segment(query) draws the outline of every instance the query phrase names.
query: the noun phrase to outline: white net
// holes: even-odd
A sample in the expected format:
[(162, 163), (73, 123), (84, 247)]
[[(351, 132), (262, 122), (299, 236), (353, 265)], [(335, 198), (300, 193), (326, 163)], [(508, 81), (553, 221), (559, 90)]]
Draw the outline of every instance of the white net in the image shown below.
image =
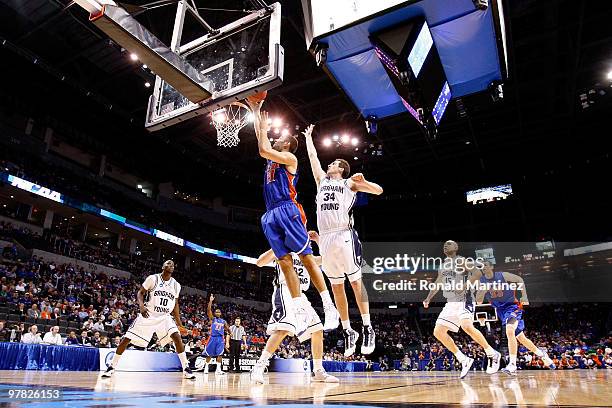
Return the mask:
[(239, 131), (249, 123), (252, 121), (252, 116), (248, 107), (240, 102), (235, 102), (231, 104), (212, 112), (212, 121), (213, 125), (217, 131), (217, 136), (218, 146), (225, 147), (234, 147), (238, 145), (240, 141), (239, 136)]

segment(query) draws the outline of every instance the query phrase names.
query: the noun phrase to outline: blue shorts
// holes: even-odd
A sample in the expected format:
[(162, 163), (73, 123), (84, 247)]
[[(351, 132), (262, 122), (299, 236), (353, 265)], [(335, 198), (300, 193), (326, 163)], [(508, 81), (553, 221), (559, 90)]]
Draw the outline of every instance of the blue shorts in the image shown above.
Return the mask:
[(203, 355), (210, 357), (214, 357), (221, 356), (224, 351), (224, 340), (223, 336), (211, 336), (208, 340), (205, 347)]
[(263, 231), (276, 257), (280, 258), (292, 252), (301, 255), (307, 255), (312, 253), (305, 223), (305, 217), (301, 208), (293, 202), (289, 201), (269, 210), (262, 216), (261, 221)]
[(518, 304), (508, 304), (500, 307), (496, 307), (497, 313), (499, 318), (504, 326), (506, 326), (508, 322), (514, 319), (518, 321), (518, 325), (514, 334), (518, 335), (525, 330), (525, 325), (523, 319), (522, 320), (523, 311)]

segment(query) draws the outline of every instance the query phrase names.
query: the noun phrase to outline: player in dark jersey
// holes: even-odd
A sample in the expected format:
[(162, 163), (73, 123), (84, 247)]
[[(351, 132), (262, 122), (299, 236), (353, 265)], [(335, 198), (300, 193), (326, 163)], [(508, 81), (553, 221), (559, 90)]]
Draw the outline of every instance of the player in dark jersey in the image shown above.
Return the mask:
[[(510, 375), (516, 375), (517, 367), (516, 363), (518, 345), (517, 340), (521, 343), (537, 356), (541, 358), (546, 366), (554, 370), (555, 366), (553, 362), (548, 356), (546, 350), (542, 350), (535, 346), (533, 342), (526, 337), (524, 333), (525, 326), (523, 318), (523, 305), (529, 304), (523, 279), (519, 276), (505, 272), (494, 272), (492, 261), (484, 261), (483, 274), (479, 279), (481, 284), (487, 285), (487, 289), (479, 290), (477, 294), (477, 302), (480, 303), (485, 299), (489, 300), (490, 304), (495, 308), (498, 316), (502, 324), (505, 328), (508, 341), (509, 357), (509, 363), (502, 371)], [(515, 290), (508, 287), (513, 283), (521, 290), (521, 300), (517, 300)]]
[(267, 160), (264, 176), (264, 193), (266, 212), (262, 217), (261, 222), (264, 233), (272, 249), (284, 276), (294, 304), (286, 306), (295, 307), (296, 325), (296, 334), (299, 335), (307, 329), (308, 319), (300, 289), (300, 283), (294, 268), (291, 253), (297, 254), (301, 259), (322, 299), (325, 316), (324, 330), (333, 330), (339, 326), (339, 314), (332, 300), (321, 271), (314, 259), (306, 227), (306, 219), (302, 206), (297, 200), (298, 161), (294, 154), (297, 149), (298, 139), (293, 135), (280, 136), (272, 146), (268, 137), (268, 113), (261, 110), (262, 101), (258, 103), (247, 101), (253, 112), (256, 137), (260, 156)]
[[(207, 374), (209, 370), (209, 364), (212, 357), (216, 357), (216, 370), (215, 374), (220, 375), (225, 375), (226, 373), (222, 371), (222, 357), (224, 349), (229, 349), (229, 335), (230, 331), (227, 322), (221, 318), (221, 310), (218, 308), (215, 309), (214, 316), (212, 310), (212, 304), (214, 297), (211, 293), (207, 309), (207, 313), (210, 320), (210, 325), (209, 336), (207, 340), (203, 354), (206, 358), (206, 361), (203, 372)], [(229, 333), (228, 334), (226, 339), (225, 333)]]

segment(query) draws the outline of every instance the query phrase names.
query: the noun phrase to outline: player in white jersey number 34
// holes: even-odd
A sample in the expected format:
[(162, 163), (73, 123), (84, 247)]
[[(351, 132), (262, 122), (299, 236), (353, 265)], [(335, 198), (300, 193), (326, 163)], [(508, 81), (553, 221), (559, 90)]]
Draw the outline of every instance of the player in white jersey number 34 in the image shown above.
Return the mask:
[(310, 125), (304, 133), (310, 164), (318, 189), (316, 202), (317, 206), (317, 220), (319, 235), (314, 232), (309, 233), (310, 239), (318, 243), (323, 262), (322, 269), (331, 282), (335, 302), (340, 316), (343, 329), (345, 349), (344, 355), (348, 357), (355, 352), (358, 333), (350, 327), (348, 304), (344, 287), (344, 282), (347, 277), (354, 292), (362, 320), (362, 339), (361, 354), (371, 354), (375, 347), (375, 333), (370, 322), (369, 303), (366, 289), (362, 282), (361, 268), (363, 263), (361, 245), (357, 233), (353, 228), (352, 210), (355, 203), (357, 192), (361, 192), (379, 195), (383, 192), (382, 186), (366, 180), (360, 172), (350, 177), (350, 166), (344, 159), (334, 160), (328, 167), (326, 173), (322, 168), (312, 138), (313, 125)]

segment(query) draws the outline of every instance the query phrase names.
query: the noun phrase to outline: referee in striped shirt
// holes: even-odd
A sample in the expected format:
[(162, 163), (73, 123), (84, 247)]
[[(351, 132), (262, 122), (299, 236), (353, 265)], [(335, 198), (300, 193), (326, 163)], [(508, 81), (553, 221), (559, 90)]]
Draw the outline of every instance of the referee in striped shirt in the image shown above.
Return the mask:
[(241, 320), (238, 316), (235, 320), (234, 325), (230, 326), (230, 353), (229, 370), (231, 371), (240, 372), (241, 370), (239, 360), (241, 353), (241, 349), (243, 345), (246, 347), (246, 333), (244, 328), (241, 324)]

